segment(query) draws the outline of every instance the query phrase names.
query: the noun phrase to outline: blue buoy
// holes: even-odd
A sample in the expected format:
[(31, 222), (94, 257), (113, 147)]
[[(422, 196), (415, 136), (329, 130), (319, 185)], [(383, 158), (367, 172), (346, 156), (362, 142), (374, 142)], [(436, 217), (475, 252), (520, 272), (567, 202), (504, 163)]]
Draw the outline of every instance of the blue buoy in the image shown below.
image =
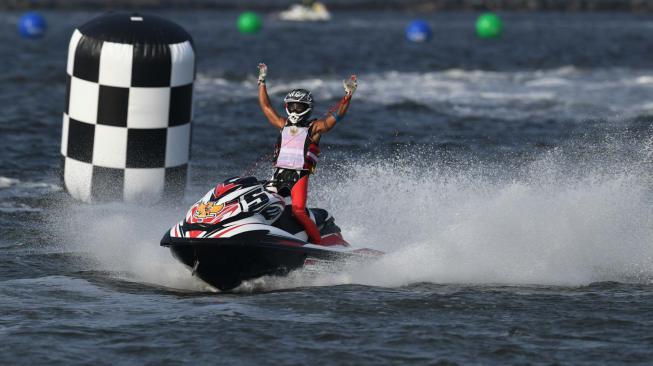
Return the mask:
[(431, 35), (432, 35), (430, 27), (426, 21), (420, 20), (413, 20), (407, 27), (405, 31), (405, 35), (408, 40), (414, 42), (424, 42), (430, 39)]
[(47, 28), (47, 24), (44, 18), (39, 14), (35, 12), (27, 12), (19, 19), (18, 26), (18, 30), (21, 37), (26, 38), (33, 39), (42, 37), (44, 35)]

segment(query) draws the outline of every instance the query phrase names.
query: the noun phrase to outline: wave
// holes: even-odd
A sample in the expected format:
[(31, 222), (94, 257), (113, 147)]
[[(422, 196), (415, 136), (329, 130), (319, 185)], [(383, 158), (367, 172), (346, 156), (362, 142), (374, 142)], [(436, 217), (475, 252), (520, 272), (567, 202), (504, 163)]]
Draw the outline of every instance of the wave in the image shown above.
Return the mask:
[(20, 180), (12, 178), (4, 177), (0, 176), (0, 189), (2, 189), (14, 186), (20, 183)]
[(15, 178), (0, 176), (0, 200), (4, 201), (0, 203), (0, 212), (25, 212), (38, 211), (39, 209), (33, 208), (23, 203), (14, 203), (4, 200), (11, 200), (19, 198), (31, 198), (40, 196), (44, 196), (51, 193), (61, 191), (62, 189), (59, 185), (41, 182), (22, 181)]
[(25, 212), (39, 212), (43, 209), (32, 207), (23, 203), (0, 202), (0, 212), (3, 213), (9, 213), (9, 214)]
[[(360, 83), (355, 99), (389, 108), (406, 103), (429, 107), (437, 112), (465, 118), (486, 118), (519, 121), (527, 119), (552, 119), (578, 121), (589, 119), (618, 120), (652, 114), (653, 110), (647, 96), (653, 92), (653, 85), (649, 71), (618, 68), (602, 68), (587, 70), (569, 66), (554, 69), (527, 71), (490, 71), (454, 69), (428, 72), (389, 72), (359, 75)], [(198, 103), (228, 103), (256, 98), (256, 78), (253, 73), (238, 81), (200, 72), (196, 86)], [(341, 79), (329, 76), (291, 80), (270, 78), (268, 85), (270, 94), (280, 99), (290, 88), (303, 87), (311, 90), (324, 111), (342, 95)]]

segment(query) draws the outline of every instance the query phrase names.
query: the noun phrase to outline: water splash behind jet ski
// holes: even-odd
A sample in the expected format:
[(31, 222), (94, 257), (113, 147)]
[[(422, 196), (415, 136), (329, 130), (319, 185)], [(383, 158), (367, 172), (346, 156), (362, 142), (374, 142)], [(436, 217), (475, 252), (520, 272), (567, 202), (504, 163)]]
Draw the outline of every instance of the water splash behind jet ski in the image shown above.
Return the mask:
[(291, 210), (282, 196), (265, 188), (265, 183), (253, 177), (238, 177), (228, 179), (219, 184), (191, 207), (183, 220), (171, 228), (160, 241), (162, 246), (169, 247), (175, 257), (192, 270), (192, 274), (218, 289), (225, 291), (233, 289), (245, 281), (268, 275), (284, 275), (293, 270), (318, 263), (333, 262), (337, 263), (353, 260), (366, 260), (381, 256), (382, 252), (367, 248), (355, 249), (343, 239), (340, 229), (325, 209), (309, 208), (309, 215), (315, 222), (322, 236), (321, 245), (310, 244), (302, 226), (292, 217)]

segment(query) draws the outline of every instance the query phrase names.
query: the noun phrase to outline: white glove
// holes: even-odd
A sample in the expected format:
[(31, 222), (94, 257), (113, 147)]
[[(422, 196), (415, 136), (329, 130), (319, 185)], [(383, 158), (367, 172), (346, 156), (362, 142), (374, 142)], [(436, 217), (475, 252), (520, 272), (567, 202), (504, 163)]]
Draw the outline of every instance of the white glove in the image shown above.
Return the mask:
[(267, 66), (263, 63), (259, 63), (258, 66), (259, 71), (258, 82), (259, 84), (264, 83), (267, 75)]
[(352, 95), (355, 91), (357, 87), (357, 79), (356, 75), (351, 75), (351, 77), (347, 80), (343, 80), (343, 84), (345, 92), (348, 95)]

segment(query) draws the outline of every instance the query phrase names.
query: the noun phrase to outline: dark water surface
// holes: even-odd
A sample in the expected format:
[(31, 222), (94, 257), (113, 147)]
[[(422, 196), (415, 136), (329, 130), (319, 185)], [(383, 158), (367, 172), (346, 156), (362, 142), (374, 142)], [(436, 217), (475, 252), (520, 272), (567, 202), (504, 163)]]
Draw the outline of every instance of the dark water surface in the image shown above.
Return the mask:
[(267, 159), (277, 134), (263, 119), (256, 100), (256, 64), (262, 60), (269, 65), (268, 88), (277, 102), (292, 87), (309, 87), (318, 101), (318, 115), (341, 98), (341, 79), (356, 72), (361, 82), (348, 117), (322, 141), (323, 160), (312, 182), (310, 204), (330, 209), (350, 242), (388, 252), (378, 263), (256, 280), (229, 294), (217, 294), (190, 276), (158, 243), (163, 232), (183, 214), (185, 207), (153, 208), (119, 204), (83, 205), (68, 201), (61, 191), (58, 175), (61, 118), (64, 102), (67, 41), (74, 28), (97, 14), (82, 12), (46, 12), (50, 28), (45, 40), (21, 41), (12, 31), (19, 14), (2, 12), (0, 99), (0, 364), (309, 364), (650, 364), (653, 360), (653, 196), (652, 192), (653, 130), (653, 19), (648, 15), (614, 14), (504, 14), (505, 37), (491, 41), (476, 40), (472, 31), (474, 13), (442, 13), (423, 16), (433, 25), (434, 40), (422, 45), (405, 43), (402, 31), (411, 14), (349, 12), (336, 14), (334, 22), (319, 24), (288, 24), (267, 17), (263, 34), (243, 36), (235, 32), (235, 12), (163, 12), (195, 36), (198, 55), (192, 166), (184, 207), (220, 179), (248, 172), (264, 177), (272, 173)]

